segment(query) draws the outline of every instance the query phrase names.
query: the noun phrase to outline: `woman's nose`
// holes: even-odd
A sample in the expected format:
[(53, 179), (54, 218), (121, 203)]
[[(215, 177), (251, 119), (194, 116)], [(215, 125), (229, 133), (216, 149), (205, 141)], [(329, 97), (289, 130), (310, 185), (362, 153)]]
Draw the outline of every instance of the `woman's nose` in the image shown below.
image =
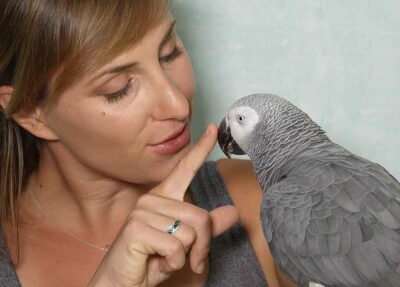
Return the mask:
[(155, 104), (155, 108), (153, 110), (153, 118), (157, 120), (163, 120), (174, 119), (184, 121), (188, 119), (190, 110), (189, 104), (190, 98), (181, 91), (176, 83), (166, 75), (162, 75), (164, 76), (159, 76), (157, 83), (153, 86), (156, 100)]

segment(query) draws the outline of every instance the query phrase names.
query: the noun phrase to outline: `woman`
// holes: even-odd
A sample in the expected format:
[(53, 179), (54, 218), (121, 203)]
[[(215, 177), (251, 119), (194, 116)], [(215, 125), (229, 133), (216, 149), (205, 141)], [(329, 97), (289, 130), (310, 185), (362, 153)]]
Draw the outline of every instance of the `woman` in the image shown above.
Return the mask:
[(175, 30), (175, 21), (168, 11), (168, 1), (150, 0), (83, 1), (79, 0), (16, 0), (1, 2), (0, 45), (1, 165), (1, 239), (2, 245), (0, 281), (2, 286), (45, 286), (219, 286), (224, 282), (228, 286), (265, 285), (274, 286), (291, 284), (274, 266), (259, 223), (258, 206), (261, 194), (249, 161), (224, 161), (203, 163), (216, 142), (217, 127), (213, 123), (196, 145), (190, 144), (189, 127), (193, 107), (194, 77), (187, 53)]

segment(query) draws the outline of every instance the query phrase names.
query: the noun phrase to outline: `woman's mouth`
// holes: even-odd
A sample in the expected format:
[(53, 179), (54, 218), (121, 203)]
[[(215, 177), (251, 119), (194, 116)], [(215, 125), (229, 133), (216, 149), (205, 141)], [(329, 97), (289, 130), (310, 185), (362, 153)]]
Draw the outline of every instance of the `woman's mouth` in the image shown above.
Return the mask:
[(149, 145), (149, 148), (153, 151), (157, 153), (164, 154), (168, 154), (175, 153), (179, 151), (190, 142), (190, 131), (188, 125), (189, 124), (186, 124), (181, 132), (177, 135), (172, 138), (158, 144), (153, 145)]

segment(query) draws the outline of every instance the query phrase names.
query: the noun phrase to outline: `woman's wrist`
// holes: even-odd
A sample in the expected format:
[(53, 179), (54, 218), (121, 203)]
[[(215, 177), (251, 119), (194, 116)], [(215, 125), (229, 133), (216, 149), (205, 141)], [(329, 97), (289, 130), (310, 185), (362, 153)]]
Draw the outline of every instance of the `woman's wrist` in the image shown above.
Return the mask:
[[(97, 270), (87, 286), (88, 287), (128, 287), (129, 284), (125, 285), (114, 278), (113, 277), (107, 270), (102, 270), (101, 265), (98, 270)], [(140, 287), (138, 286), (129, 286), (130, 287)]]

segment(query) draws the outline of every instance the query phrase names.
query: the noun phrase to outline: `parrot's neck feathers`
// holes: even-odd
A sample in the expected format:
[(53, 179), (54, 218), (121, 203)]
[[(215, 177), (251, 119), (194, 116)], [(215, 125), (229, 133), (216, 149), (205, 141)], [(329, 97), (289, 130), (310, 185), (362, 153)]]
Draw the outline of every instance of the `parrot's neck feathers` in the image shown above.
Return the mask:
[(265, 150), (261, 149), (254, 155), (251, 157), (258, 159), (253, 161), (257, 174), (263, 173), (261, 185), (267, 187), (269, 187), (279, 181), (283, 175), (281, 169), (286, 163), (317, 143), (330, 142), (324, 131), (317, 125), (314, 122), (312, 128), (305, 128), (303, 127), (296, 130), (292, 129), (290, 133), (273, 133), (276, 137), (267, 139), (269, 148)]

